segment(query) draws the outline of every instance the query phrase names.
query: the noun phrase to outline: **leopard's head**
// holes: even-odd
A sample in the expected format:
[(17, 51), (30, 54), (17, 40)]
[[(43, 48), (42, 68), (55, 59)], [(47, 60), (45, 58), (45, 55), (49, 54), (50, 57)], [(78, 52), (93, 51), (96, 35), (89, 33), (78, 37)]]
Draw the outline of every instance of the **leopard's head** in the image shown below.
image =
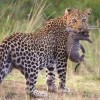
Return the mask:
[(71, 30), (75, 31), (80, 34), (87, 36), (89, 36), (88, 32), (89, 34), (89, 27), (88, 22), (89, 16), (91, 13), (91, 9), (89, 8), (85, 10), (73, 9), (66, 9), (65, 12), (64, 17), (64, 21), (66, 25), (67, 29), (68, 27), (70, 31)]

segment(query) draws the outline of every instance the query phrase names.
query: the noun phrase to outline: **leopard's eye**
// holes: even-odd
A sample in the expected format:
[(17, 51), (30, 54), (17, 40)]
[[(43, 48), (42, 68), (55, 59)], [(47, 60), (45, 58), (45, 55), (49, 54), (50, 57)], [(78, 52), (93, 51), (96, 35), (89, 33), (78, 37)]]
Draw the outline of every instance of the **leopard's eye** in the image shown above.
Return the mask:
[(83, 21), (81, 22), (86, 22), (86, 18), (85, 18), (81, 20)]
[(76, 23), (77, 21), (74, 17), (72, 20), (73, 23)]

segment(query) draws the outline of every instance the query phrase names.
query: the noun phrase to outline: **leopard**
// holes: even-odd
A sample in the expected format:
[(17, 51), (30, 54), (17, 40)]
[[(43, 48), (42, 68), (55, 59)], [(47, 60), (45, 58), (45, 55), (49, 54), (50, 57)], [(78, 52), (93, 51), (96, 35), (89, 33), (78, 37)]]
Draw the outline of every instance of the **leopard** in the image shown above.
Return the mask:
[[(67, 28), (71, 28), (74, 32), (75, 30), (77, 34), (84, 33), (89, 35), (88, 22), (89, 17), (91, 13), (91, 11), (89, 8), (84, 10), (73, 8), (75, 9), (66, 9), (64, 14), (61, 16), (57, 18), (51, 19), (45, 23), (45, 24), (43, 28), (37, 32), (31, 33), (15, 33), (9, 36), (2, 41), (0, 45), (0, 84), (1, 84), (5, 77), (14, 69), (18, 69), (24, 76), (26, 80), (26, 90), (27, 94), (31, 97), (48, 97), (47, 92), (43, 91), (40, 91), (36, 89), (36, 85), (38, 76), (40, 69), (45, 68), (47, 69), (47, 80), (46, 85), (47, 83), (47, 88), (48, 92), (57, 92), (60, 90), (65, 93), (69, 93), (70, 91), (66, 84), (67, 64), (68, 59), (67, 48), (67, 42), (69, 34), (71, 34), (71, 32), (68, 32)], [(55, 83), (55, 69), (58, 74), (59, 82), (59, 86), (57, 87)]]

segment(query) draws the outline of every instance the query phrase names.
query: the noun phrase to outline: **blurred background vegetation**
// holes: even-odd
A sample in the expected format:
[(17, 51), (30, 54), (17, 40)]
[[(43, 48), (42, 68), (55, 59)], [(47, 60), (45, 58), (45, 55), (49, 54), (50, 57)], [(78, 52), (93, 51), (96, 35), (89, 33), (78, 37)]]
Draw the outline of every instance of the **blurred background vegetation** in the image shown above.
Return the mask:
[[(100, 95), (100, 0), (0, 0), (0, 42), (5, 38), (10, 35), (17, 32), (26, 32), (28, 33), (37, 31), (45, 25), (43, 24), (47, 21), (46, 20), (57, 17), (62, 16), (66, 8), (79, 8), (81, 9), (92, 8), (92, 14), (90, 19), (90, 24), (96, 26), (96, 29), (91, 30), (90, 33), (93, 42), (94, 43), (90, 44), (86, 42), (82, 42), (86, 50), (86, 52), (85, 63), (82, 63), (79, 69), (79, 71), (78, 75), (75, 76), (74, 70), (75, 66), (75, 63), (73, 63), (70, 61), (68, 61), (68, 66), (67, 72), (68, 78), (67, 80), (69, 85), (72, 89), (72, 91), (74, 90), (76, 98), (77, 98), (77, 96), (78, 92), (84, 95), (86, 95), (86, 97), (89, 97), (89, 99), (85, 99), (88, 100), (90, 100), (90, 93), (92, 98), (93, 97), (92, 94), (98, 94), (99, 97)], [(23, 82), (24, 78), (21, 77), (21, 74), (15, 72), (10, 74), (10, 78), (8, 77), (7, 79), (10, 84), (11, 81), (9, 80), (15, 81), (15, 83), (19, 80), (19, 83), (22, 82)], [(2, 90), (4, 91), (4, 96), (9, 94), (9, 89), (8, 87), (8, 93), (7, 91), (8, 84), (4, 84), (4, 88), (2, 89), (2, 87), (0, 93), (0, 97), (2, 96), (3, 98), (3, 94)], [(44, 75), (45, 77), (44, 73), (42, 73), (43, 78), (41, 78), (41, 80), (39, 76), (39, 81), (41, 84), (41, 85), (46, 84), (42, 82), (45, 80)], [(20, 89), (21, 91), (20, 86), (19, 84), (16, 88), (16, 90), (20, 96), (21, 98), (22, 96), (22, 91), (20, 92), (17, 91), (19, 86), (19, 91)], [(17, 100), (20, 98), (17, 96), (15, 96), (19, 98), (17, 99), (14, 98), (13, 100)], [(10, 92), (12, 93), (15, 92), (11, 90)], [(84, 100), (82, 99), (74, 99), (77, 100)], [(17, 86), (13, 84), (14, 85), (10, 85), (11, 86)], [(25, 83), (22, 83), (22, 87), (23, 85)], [(25, 93), (24, 96), (26, 95)], [(4, 100), (6, 99), (1, 99)], [(8, 99), (11, 100), (13, 99)], [(98, 99), (93, 99), (96, 100)]]
[[(47, 4), (45, 11), (44, 9), (45, 18), (48, 18), (49, 15), (49, 18), (52, 18), (60, 16), (63, 14), (65, 9), (68, 8), (78, 8), (83, 9), (88, 8), (92, 8), (93, 11), (92, 14), (93, 19), (91, 19), (95, 22), (98, 19), (100, 19), (100, 0), (42, 0), (43, 2), (41, 3), (46, 2), (46, 6)], [(19, 19), (17, 20), (21, 19), (21, 20), (26, 18), (29, 16), (27, 16), (31, 10), (35, 6), (36, 2), (41, 2), (41, 0), (0, 0), (0, 11), (1, 13), (3, 9), (4, 10), (5, 7), (6, 11), (4, 18), (5, 17), (11, 13), (12, 11), (12, 18), (15, 19)]]
[[(81, 9), (92, 8), (92, 14), (90, 20), (91, 18), (91, 24), (96, 26), (97, 27), (96, 29), (91, 31), (91, 36), (93, 40), (93, 44), (91, 45), (87, 43), (83, 43), (85, 46), (87, 52), (86, 56), (86, 60), (87, 64), (84, 66), (87, 66), (86, 69), (91, 72), (95, 75), (97, 74), (97, 76), (100, 75), (100, 70), (99, 66), (100, 62), (100, 52), (99, 54), (100, 48), (100, 44), (99, 46), (100, 40), (100, 26), (99, 28), (100, 22), (99, 24), (100, 16), (100, 0), (63, 0), (0, 0), (0, 41), (1, 41), (6, 37), (16, 32), (25, 32), (29, 33), (30, 32), (34, 32), (41, 28), (45, 22), (46, 20), (57, 17), (62, 16), (66, 8), (79, 8)], [(70, 64), (72, 64), (71, 62)]]
[[(100, 44), (99, 46), (100, 40), (100, 21), (99, 23), (100, 17), (100, 0), (0, 0), (0, 41), (1, 41), (6, 37), (16, 32), (25, 32), (29, 33), (30, 32), (34, 32), (43, 27), (46, 20), (57, 17), (62, 16), (66, 8), (77, 8), (81, 9), (92, 8), (92, 14), (90, 20), (91, 18), (91, 25), (95, 25), (97, 27), (96, 29), (91, 31), (91, 36), (93, 40), (93, 44), (91, 45), (87, 43), (83, 43), (85, 46), (87, 52), (86, 53), (86, 60), (87, 64), (84, 66), (88, 66), (84, 69), (86, 69), (92, 73), (93, 74), (98, 76), (99, 74), (100, 76), (100, 70), (99, 66), (100, 62), (100, 52), (99, 54), (100, 48)], [(87, 70), (83, 71), (86, 72), (86, 71)], [(71, 62), (70, 64), (72, 64)]]

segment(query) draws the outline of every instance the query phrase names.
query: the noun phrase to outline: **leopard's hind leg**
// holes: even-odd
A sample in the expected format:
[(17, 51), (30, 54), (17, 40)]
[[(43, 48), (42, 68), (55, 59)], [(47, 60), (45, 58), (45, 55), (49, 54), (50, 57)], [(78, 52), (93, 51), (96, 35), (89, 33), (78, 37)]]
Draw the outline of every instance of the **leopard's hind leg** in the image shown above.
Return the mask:
[[(39, 61), (37, 55), (33, 54), (32, 55), (33, 58), (30, 60), (30, 56), (28, 60), (23, 60), (24, 64), (20, 63), (22, 67), (21, 71), (24, 76), (25, 76), (26, 80), (26, 84), (27, 86), (26, 91), (28, 95), (30, 98), (34, 98), (47, 97), (47, 93), (44, 91), (39, 91), (36, 89), (36, 85), (38, 76), (39, 68)], [(35, 58), (35, 62), (34, 60)]]
[(55, 67), (57, 66), (50, 64), (53, 66), (48, 66), (46, 71), (47, 75), (47, 88), (48, 92), (56, 93), (57, 91), (57, 87), (55, 83)]
[(11, 55), (9, 54), (4, 53), (3, 55), (0, 55), (0, 84), (6, 76), (11, 72), (12, 68), (12, 66)]

